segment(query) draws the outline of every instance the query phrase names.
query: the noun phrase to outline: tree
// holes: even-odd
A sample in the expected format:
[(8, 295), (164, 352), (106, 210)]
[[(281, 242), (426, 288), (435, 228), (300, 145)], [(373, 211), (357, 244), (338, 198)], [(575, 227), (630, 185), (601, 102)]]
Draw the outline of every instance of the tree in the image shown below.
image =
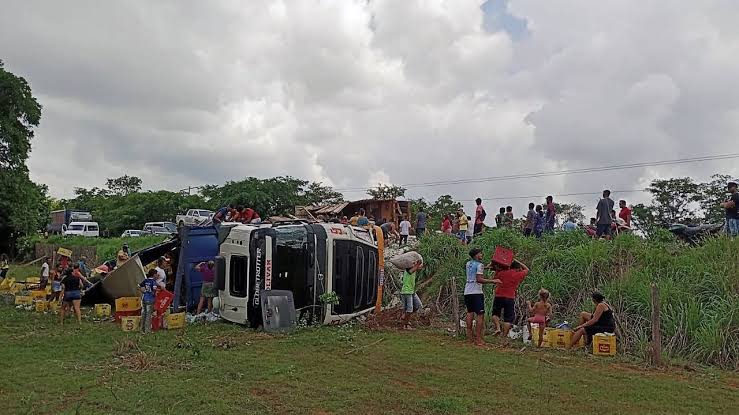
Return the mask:
[(0, 251), (9, 251), (18, 237), (38, 230), (41, 223), (39, 211), (43, 209), (46, 198), (46, 187), (37, 185), (30, 180), (26, 164), (34, 134), (33, 128), (39, 125), (41, 114), (41, 106), (32, 95), (31, 89), (26, 80), (5, 70), (2, 61), (0, 61), (0, 196)]
[(34, 133), (33, 128), (39, 125), (41, 114), (41, 106), (33, 96), (30, 87), (24, 78), (16, 76), (4, 69), (2, 60), (0, 60), (0, 169), (25, 169), (25, 163), (29, 154)]
[(703, 212), (704, 220), (711, 223), (719, 223), (724, 221), (725, 217), (725, 213), (724, 209), (720, 207), (720, 203), (727, 199), (727, 183), (733, 178), (725, 174), (715, 174), (711, 176), (711, 181), (703, 183), (699, 185), (701, 195), (700, 206)]
[(343, 194), (336, 191), (331, 187), (318, 182), (311, 182), (304, 192), (305, 204), (309, 206), (314, 205), (318, 206), (323, 205), (337, 204), (344, 201)]
[(391, 199), (396, 199), (400, 197), (404, 197), (407, 189), (403, 187), (395, 185), (388, 185), (380, 184), (375, 188), (371, 188), (367, 190), (367, 194), (374, 199), (382, 200)]
[(560, 204), (555, 202), (555, 208), (559, 215), (558, 215), (560, 219), (563, 223), (567, 218), (571, 218), (577, 223), (584, 223), (586, 218), (584, 211), (584, 207), (578, 204), (574, 203), (564, 203)]
[(685, 178), (657, 179), (652, 181), (650, 185), (646, 190), (652, 194), (652, 202), (649, 208), (652, 212), (652, 215), (660, 226), (666, 227), (674, 223), (694, 223), (699, 216), (699, 203), (702, 198), (699, 184), (695, 183), (690, 177)]
[(113, 194), (118, 195), (127, 196), (128, 194), (137, 192), (141, 190), (142, 180), (135, 176), (131, 176), (125, 175), (118, 178), (112, 179), (107, 179), (106, 184), (107, 189)]

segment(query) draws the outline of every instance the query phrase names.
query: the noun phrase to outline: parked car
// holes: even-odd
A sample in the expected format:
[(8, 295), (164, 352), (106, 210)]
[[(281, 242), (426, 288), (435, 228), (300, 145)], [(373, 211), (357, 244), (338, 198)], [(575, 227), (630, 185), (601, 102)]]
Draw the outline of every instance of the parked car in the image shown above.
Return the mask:
[(200, 226), (207, 223), (212, 220), (213, 214), (215, 213), (209, 210), (199, 209), (189, 209), (185, 215), (177, 215), (176, 220), (177, 226)]
[(145, 233), (141, 230), (125, 230), (121, 236), (122, 238), (129, 237), (138, 237), (144, 234)]
[(172, 236), (176, 234), (176, 231), (174, 232), (168, 227), (150, 225), (144, 229), (143, 234), (149, 235), (166, 236)]
[(99, 237), (100, 235), (99, 226), (97, 222), (71, 222), (67, 227), (64, 232), (64, 236), (72, 236), (95, 237)]
[(177, 234), (177, 226), (172, 222), (147, 222), (143, 228), (143, 233), (148, 234), (173, 235)]

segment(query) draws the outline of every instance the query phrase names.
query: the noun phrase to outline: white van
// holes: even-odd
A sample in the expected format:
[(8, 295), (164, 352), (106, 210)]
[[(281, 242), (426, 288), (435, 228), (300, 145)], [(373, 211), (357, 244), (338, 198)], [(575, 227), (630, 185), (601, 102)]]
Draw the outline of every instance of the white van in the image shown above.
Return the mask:
[(72, 236), (95, 237), (99, 237), (100, 233), (99, 230), (99, 226), (97, 222), (71, 222), (67, 227), (64, 232), (64, 236)]

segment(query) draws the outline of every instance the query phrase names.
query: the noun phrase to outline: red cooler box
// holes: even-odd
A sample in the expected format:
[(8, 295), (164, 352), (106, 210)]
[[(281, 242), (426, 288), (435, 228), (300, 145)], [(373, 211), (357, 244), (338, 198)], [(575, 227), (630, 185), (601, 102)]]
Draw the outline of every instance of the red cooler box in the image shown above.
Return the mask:
[(492, 258), (492, 262), (503, 266), (510, 267), (513, 261), (514, 257), (514, 252), (507, 248), (500, 246), (496, 246), (495, 251)]

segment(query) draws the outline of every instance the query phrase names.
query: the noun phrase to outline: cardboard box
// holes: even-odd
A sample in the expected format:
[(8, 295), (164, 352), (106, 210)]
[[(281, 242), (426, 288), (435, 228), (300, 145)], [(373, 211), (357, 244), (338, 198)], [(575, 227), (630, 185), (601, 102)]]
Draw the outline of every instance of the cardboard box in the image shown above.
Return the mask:
[(615, 334), (609, 333), (598, 333), (593, 336), (592, 346), (593, 344), (593, 355), (608, 356), (612, 356), (616, 355), (617, 349), (616, 347), (617, 343)]

